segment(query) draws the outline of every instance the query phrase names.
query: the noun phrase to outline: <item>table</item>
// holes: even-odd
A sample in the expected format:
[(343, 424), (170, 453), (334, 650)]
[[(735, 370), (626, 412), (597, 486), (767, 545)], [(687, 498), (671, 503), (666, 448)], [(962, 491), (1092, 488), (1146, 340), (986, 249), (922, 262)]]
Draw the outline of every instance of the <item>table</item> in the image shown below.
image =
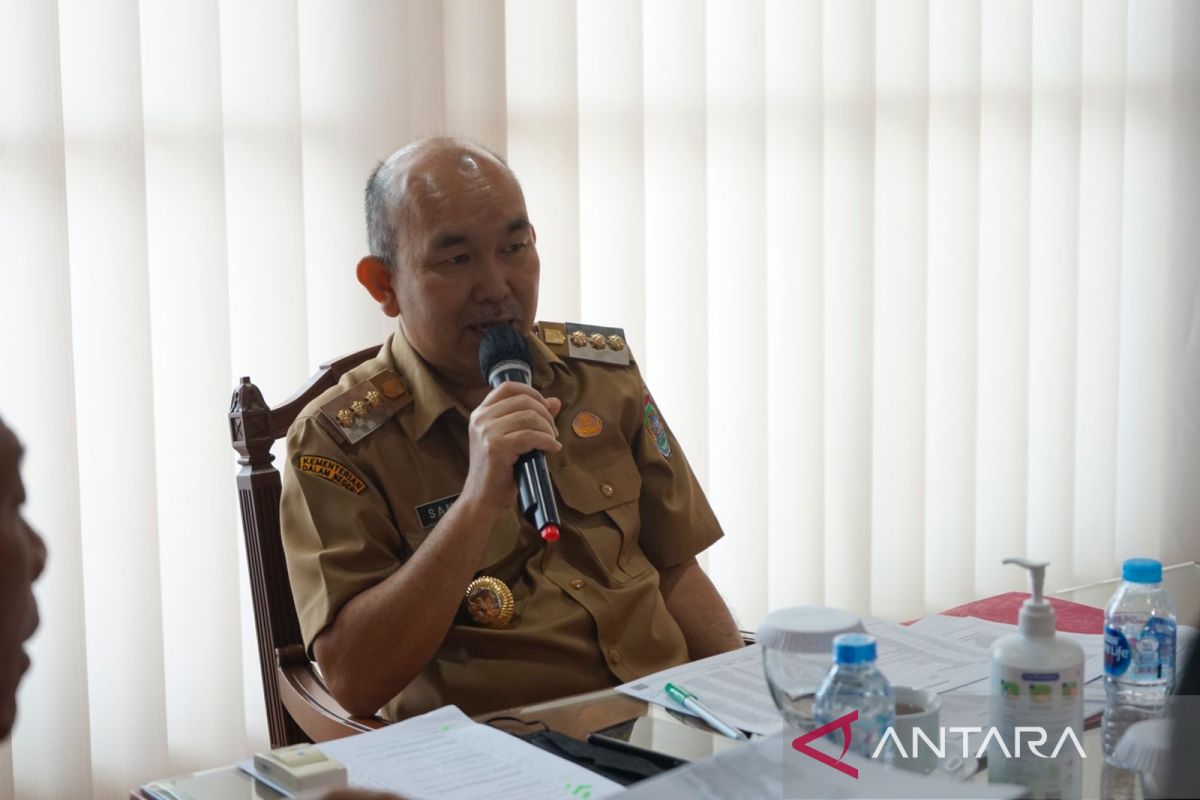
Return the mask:
[[(539, 722), (554, 730), (584, 740), (588, 733), (639, 716), (676, 716), (664, 709), (620, 694), (613, 689), (600, 691), (477, 716), (479, 722), (491, 722), (494, 726), (513, 733), (529, 732)], [(182, 790), (213, 792), (213, 796), (235, 800), (279, 800), (282, 795), (233, 766), (213, 769), (173, 779)], [(1176, 604), (1181, 624), (1195, 625), (1200, 619), (1200, 563), (1189, 562), (1164, 568), (1164, 585)], [(1094, 727), (1085, 731), (1082, 742), (1086, 755), (1084, 778), (1084, 797), (1099, 797), (1101, 768), (1103, 760), (1100, 728)], [(1091, 606), (1103, 608), (1121, 580), (1112, 579), (1056, 592), (1054, 596)], [(704, 723), (689, 717), (676, 717), (689, 724), (704, 728)], [(131, 794), (131, 800), (149, 800), (148, 796), (136, 791)], [(986, 783), (986, 771), (981, 771), (972, 780)]]

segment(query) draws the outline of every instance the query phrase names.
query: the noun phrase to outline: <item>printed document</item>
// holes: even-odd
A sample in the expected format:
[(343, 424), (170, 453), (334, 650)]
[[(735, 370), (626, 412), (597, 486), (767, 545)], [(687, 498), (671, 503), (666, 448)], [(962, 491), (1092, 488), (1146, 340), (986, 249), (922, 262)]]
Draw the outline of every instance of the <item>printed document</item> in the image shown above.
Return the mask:
[[(318, 744), (317, 749), (346, 765), (350, 787), (396, 792), (411, 800), (434, 798), (449, 800), (503, 800), (578, 800), (583, 797), (599, 800), (621, 792), (621, 785), (492, 727), (475, 723), (456, 707), (449, 706), (370, 732)], [(251, 760), (238, 766), (259, 778)]]
[[(1019, 626), (971, 617), (959, 617), (940, 615), (933, 615), (921, 619), (909, 626), (915, 631), (957, 643), (976, 647), (989, 660), (991, 647), (999, 638), (1019, 632)], [(1088, 634), (1058, 631), (1056, 635), (1068, 637), (1079, 643), (1085, 653), (1084, 676), (1085, 683), (1101, 677), (1103, 673), (1103, 633)]]
[[(659, 672), (617, 687), (622, 693), (684, 713), (691, 713), (665, 695), (664, 686), (669, 682), (682, 686), (696, 695), (700, 701), (725, 722), (752, 733), (768, 735), (783, 730), (783, 721), (766, 685), (760, 644), (747, 647)], [(985, 679), (989, 668), (987, 655), (974, 646), (944, 640), (889, 622), (869, 618), (863, 621), (866, 631), (877, 638), (878, 666), (893, 686), (901, 685), (941, 692)], [(831, 656), (814, 654), (810, 658), (813, 668), (813, 688), (817, 686), (831, 664)]]
[(753, 645), (661, 671), (618, 687), (618, 691), (636, 698), (694, 716), (691, 712), (669, 698), (664, 687), (669, 682), (684, 687), (724, 722), (751, 733), (768, 734), (780, 731), (784, 728), (783, 720), (769, 693), (763, 669), (761, 646)]
[(866, 631), (877, 639), (877, 664), (892, 686), (906, 686), (941, 693), (986, 678), (990, 668), (990, 656), (974, 646), (923, 632), (914, 626), (905, 626), (869, 617), (863, 620)]

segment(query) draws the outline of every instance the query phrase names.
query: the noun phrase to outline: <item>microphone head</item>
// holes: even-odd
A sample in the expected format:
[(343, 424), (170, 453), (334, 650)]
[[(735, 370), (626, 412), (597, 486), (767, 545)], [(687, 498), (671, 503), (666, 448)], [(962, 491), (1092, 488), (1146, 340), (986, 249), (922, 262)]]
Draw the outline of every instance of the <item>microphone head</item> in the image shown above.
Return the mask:
[(484, 378), (490, 382), (490, 375), (497, 365), (506, 361), (519, 361), (524, 363), (528, 370), (531, 359), (529, 347), (524, 335), (510, 325), (501, 324), (487, 328), (479, 349), (479, 363)]

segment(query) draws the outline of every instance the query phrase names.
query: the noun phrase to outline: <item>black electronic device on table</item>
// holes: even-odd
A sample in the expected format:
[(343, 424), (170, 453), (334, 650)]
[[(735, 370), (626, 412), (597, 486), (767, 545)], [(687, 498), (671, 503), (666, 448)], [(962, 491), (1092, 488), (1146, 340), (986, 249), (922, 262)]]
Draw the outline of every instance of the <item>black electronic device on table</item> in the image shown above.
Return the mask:
[(743, 743), (718, 734), (703, 730), (669, 718), (642, 716), (590, 733), (588, 739), (589, 743), (618, 749), (638, 755), (669, 768), (703, 759)]

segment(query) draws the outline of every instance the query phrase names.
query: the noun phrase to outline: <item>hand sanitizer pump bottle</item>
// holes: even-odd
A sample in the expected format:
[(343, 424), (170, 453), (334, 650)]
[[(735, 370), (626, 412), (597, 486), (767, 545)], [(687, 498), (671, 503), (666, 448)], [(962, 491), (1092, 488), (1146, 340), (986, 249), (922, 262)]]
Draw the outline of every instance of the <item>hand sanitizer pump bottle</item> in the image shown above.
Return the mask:
[(1085, 655), (1078, 642), (1055, 633), (1055, 612), (1043, 595), (1045, 563), (1010, 557), (1003, 563), (1020, 565), (1031, 572), (1032, 593), (1019, 610), (1019, 632), (1000, 639), (993, 645), (989, 685), (991, 730), (987, 731), (989, 781), (1024, 785), (1033, 800), (1053, 798), (1074, 799), (1082, 798), (1083, 675)]

